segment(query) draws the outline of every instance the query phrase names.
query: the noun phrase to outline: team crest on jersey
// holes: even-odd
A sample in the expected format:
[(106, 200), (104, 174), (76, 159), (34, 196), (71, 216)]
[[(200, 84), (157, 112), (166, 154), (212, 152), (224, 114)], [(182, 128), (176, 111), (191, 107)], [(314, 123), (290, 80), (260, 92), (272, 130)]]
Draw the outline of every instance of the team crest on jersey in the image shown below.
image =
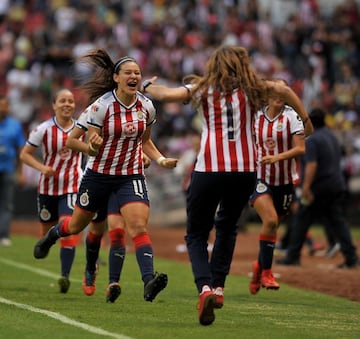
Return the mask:
[(260, 182), (259, 182), (256, 187), (256, 192), (260, 193), (264, 193), (267, 189), (267, 187), (264, 183)]
[(66, 160), (69, 156), (70, 154), (70, 150), (68, 148), (64, 147), (58, 152), (58, 153), (60, 157), (62, 160)]
[(281, 131), (283, 128), (283, 124), (282, 123), (278, 123), (277, 126), (277, 131)]
[(81, 205), (81, 206), (85, 206), (89, 205), (89, 196), (87, 192), (83, 192), (85, 193), (82, 193), (79, 200)]
[(140, 111), (137, 111), (137, 116), (139, 120), (144, 120), (145, 115), (144, 112)]
[(271, 150), (275, 148), (276, 144), (275, 140), (271, 138), (267, 138), (265, 141), (265, 145), (267, 148), (267, 149)]
[(130, 122), (126, 123), (123, 129), (124, 129), (124, 132), (127, 137), (131, 137), (136, 136), (137, 132), (137, 129), (134, 123)]
[(40, 216), (41, 220), (46, 221), (50, 220), (51, 216), (51, 213), (44, 207), (43, 207), (40, 212)]

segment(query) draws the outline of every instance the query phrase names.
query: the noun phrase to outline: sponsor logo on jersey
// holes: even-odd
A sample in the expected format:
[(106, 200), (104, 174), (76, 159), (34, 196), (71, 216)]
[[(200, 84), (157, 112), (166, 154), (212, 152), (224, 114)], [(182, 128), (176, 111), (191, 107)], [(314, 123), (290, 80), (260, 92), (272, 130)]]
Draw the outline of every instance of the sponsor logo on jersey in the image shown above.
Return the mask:
[(134, 123), (130, 122), (129, 122), (125, 124), (124, 128), (124, 132), (127, 137), (131, 137), (136, 136), (137, 132), (137, 129)]
[(144, 120), (145, 116), (144, 112), (140, 111), (137, 111), (137, 116), (139, 120)]
[(61, 149), (60, 149), (58, 153), (61, 159), (64, 160), (65, 160), (70, 157), (70, 150), (68, 148), (64, 147)]
[(274, 149), (276, 145), (276, 141), (272, 138), (267, 138), (265, 141), (265, 145), (267, 149), (272, 150)]

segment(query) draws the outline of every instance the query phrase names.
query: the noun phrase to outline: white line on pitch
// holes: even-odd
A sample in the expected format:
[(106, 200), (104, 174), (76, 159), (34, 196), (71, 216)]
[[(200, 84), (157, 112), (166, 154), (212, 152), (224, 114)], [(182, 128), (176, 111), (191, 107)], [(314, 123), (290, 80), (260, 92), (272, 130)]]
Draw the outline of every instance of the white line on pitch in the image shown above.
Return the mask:
[(48, 317), (52, 318), (61, 322), (67, 324), (80, 328), (86, 331), (100, 335), (111, 337), (119, 339), (133, 339), (127, 336), (109, 332), (99, 328), (83, 323), (75, 321), (59, 313), (54, 312), (37, 308), (29, 305), (19, 303), (0, 297), (0, 303), (2, 303), (14, 306), (23, 309), (33, 312), (42, 314)]
[[(59, 275), (40, 268), (35, 268), (32, 266), (24, 264), (11, 260), (3, 258), (0, 258), (0, 262), (3, 262), (4, 264), (32, 272), (42, 276), (45, 276), (54, 279), (58, 279)], [(72, 282), (81, 283), (82, 281), (78, 279), (71, 279)]]

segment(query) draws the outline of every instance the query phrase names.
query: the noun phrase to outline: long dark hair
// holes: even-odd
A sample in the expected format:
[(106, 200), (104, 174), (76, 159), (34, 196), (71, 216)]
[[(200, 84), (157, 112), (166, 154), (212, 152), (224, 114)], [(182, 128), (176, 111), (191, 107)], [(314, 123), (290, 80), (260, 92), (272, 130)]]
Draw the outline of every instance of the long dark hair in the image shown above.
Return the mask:
[(136, 62), (136, 60), (130, 57), (126, 56), (120, 59), (115, 63), (104, 49), (95, 49), (80, 57), (79, 61), (92, 67), (94, 71), (89, 79), (79, 86), (79, 88), (87, 93), (91, 102), (95, 101), (98, 98), (107, 92), (111, 91), (117, 88), (117, 83), (113, 79), (113, 74), (119, 72), (121, 68), (121, 65), (127, 62)]

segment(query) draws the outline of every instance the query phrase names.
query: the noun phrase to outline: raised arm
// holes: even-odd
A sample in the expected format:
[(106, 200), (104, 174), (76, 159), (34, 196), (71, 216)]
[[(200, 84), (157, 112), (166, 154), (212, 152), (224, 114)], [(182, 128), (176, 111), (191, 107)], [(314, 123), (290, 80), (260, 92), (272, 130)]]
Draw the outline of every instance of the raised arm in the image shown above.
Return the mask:
[(290, 87), (279, 82), (270, 81), (266, 81), (269, 91), (276, 95), (280, 95), (286, 103), (294, 109), (299, 115), (303, 121), (304, 125), (304, 131), (306, 136), (312, 134), (314, 129), (308, 114), (305, 108), (300, 99), (296, 94)]
[(144, 81), (142, 85), (141, 90), (143, 93), (148, 94), (155, 99), (161, 101), (176, 101), (185, 102), (189, 101), (190, 97), (190, 91), (187, 87), (183, 86), (176, 87), (172, 88), (166, 86), (160, 85), (155, 84), (157, 77), (154, 77), (149, 80)]

